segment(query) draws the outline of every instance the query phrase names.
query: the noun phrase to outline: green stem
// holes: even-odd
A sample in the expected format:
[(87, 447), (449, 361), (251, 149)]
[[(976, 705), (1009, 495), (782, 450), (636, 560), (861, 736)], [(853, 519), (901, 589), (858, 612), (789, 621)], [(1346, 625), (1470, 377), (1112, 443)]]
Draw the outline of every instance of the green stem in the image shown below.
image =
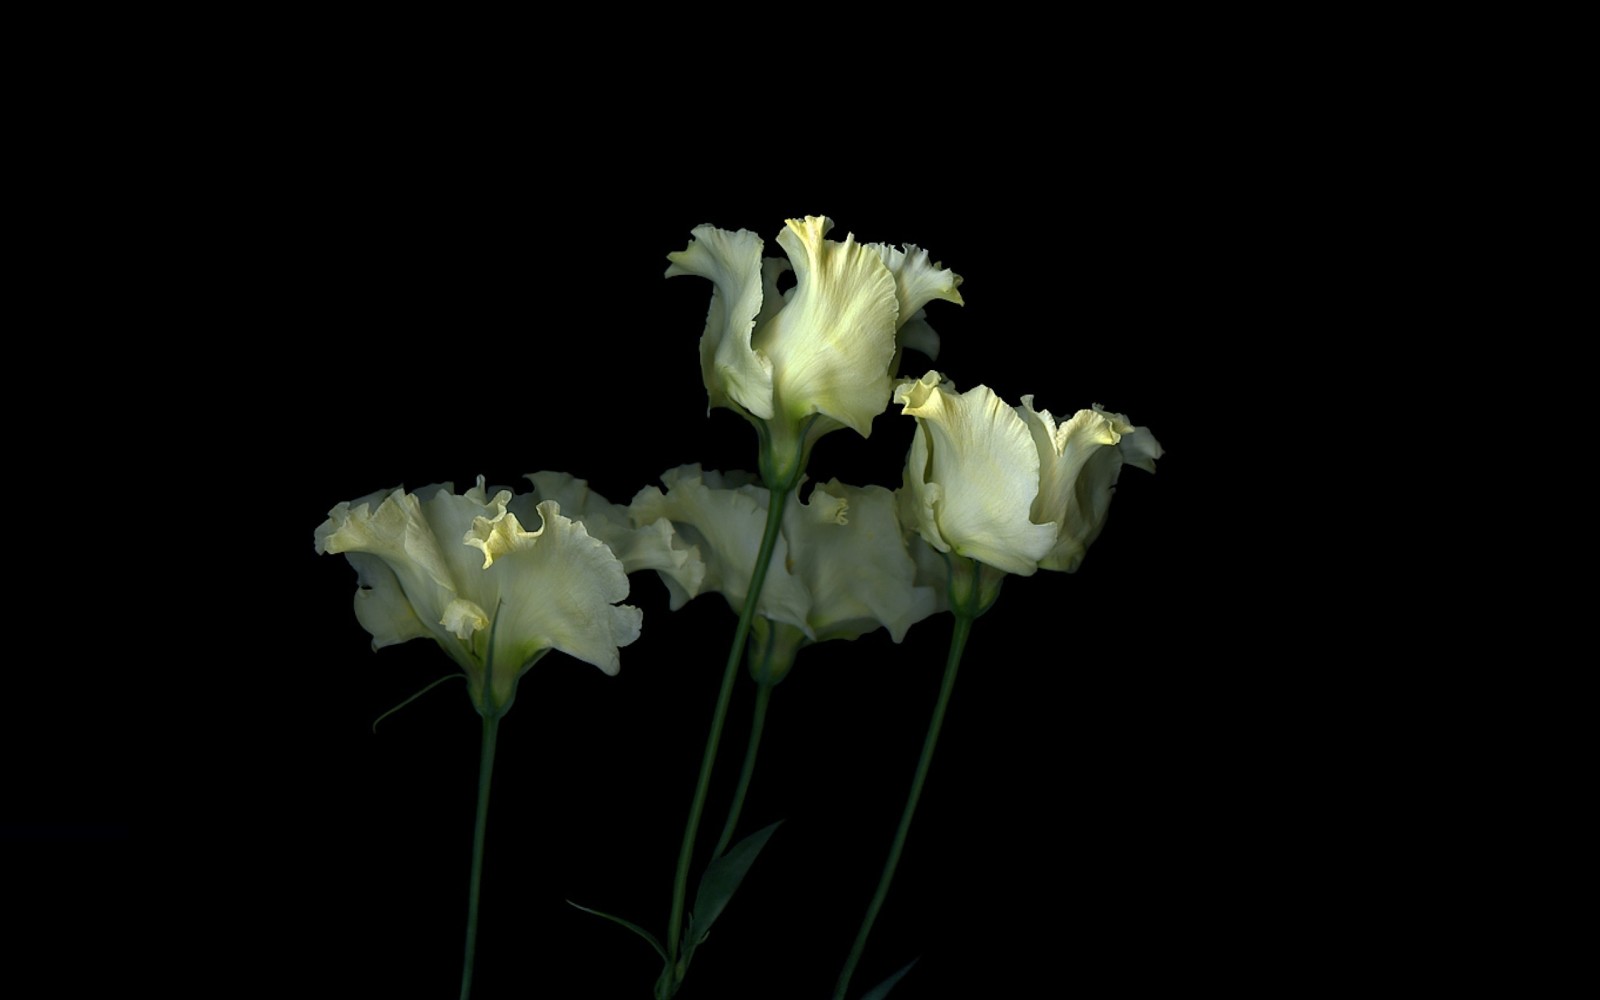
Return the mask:
[(479, 782), (469, 893), (469, 904), (465, 943), (465, 953), (460, 1000), (469, 1000), (474, 967), (482, 867), (489, 797), (499, 718), (497, 714), (484, 715)]
[(678, 962), (690, 864), (697, 832), (709, 787), (713, 766), (740, 662), (782, 522), (782, 514), (788, 491), (771, 490), (764, 533), (746, 598), (728, 657), (694, 795), (685, 829), (674, 880), (672, 906), (669, 916), (667, 946), (670, 986), (667, 995), (671, 996), (676, 988)]
[(713, 860), (721, 857), (730, 844), (738, 822), (753, 773), (764, 728), (764, 722), (774, 685), (763, 683), (758, 683), (747, 750), (738, 783), (722, 833), (712, 853)]
[(888, 892), (926, 779), (953, 688), (963, 649), (975, 616), (958, 611), (943, 680), (902, 816), (876, 890), (835, 988), (834, 1000), (844, 1000), (850, 980), (862, 955), (869, 935)]

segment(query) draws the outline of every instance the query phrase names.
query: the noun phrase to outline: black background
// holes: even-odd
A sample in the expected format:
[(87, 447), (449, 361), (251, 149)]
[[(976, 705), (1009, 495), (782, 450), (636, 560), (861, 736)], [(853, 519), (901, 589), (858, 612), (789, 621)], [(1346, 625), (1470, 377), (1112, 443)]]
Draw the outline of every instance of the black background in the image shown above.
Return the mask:
[[(1228, 565), (1234, 545), (1274, 505), (1271, 490), (1247, 492), (1252, 387), (1234, 369), (1241, 346), (1263, 349), (1262, 290), (1287, 270), (1258, 188), (1242, 209), (1249, 165), (1218, 161), (1216, 132), (1109, 133), (1068, 159), (1050, 147), (977, 134), (959, 158), (925, 157), (887, 140), (882, 150), (671, 147), (618, 136), (497, 151), (409, 138), (353, 114), (322, 117), (287, 147), (235, 145), (217, 156), (248, 163), (184, 229), (198, 258), (196, 300), (214, 343), (176, 397), (150, 398), (159, 446), (207, 482), (196, 501), (167, 505), (123, 559), (176, 561), (187, 587), (152, 583), (125, 635), (157, 649), (159, 709), (123, 710), (145, 692), (140, 671), (120, 668), (67, 725), (96, 735), (59, 744), (47, 778), (18, 780), (9, 832), (43, 860), (15, 884), (45, 886), (35, 948), (85, 921), (128, 945), (128, 960), (350, 996), (450, 996), (458, 979), (479, 738), (478, 717), (453, 681), (370, 730), (376, 716), (455, 667), (422, 640), (374, 653), (349, 608), (355, 576), (343, 559), (313, 554), (312, 531), (335, 503), (399, 484), (517, 484), (525, 471), (566, 470), (622, 504), (675, 464), (753, 468), (755, 436), (737, 416), (707, 409), (696, 352), (711, 286), (697, 278), (662, 279), (666, 257), (702, 222), (775, 236), (786, 216), (826, 213), (863, 241), (916, 242), (965, 278), (965, 307), (931, 303), (945, 375), (1065, 415), (1097, 401), (1151, 428), (1167, 451), (1155, 476), (1126, 469), (1106, 530), (1078, 572), (1009, 579), (999, 604), (975, 626), (917, 823), (852, 993), (921, 957), (895, 996), (1006, 995), (1042, 981), (1164, 986), (1247, 967), (1292, 885), (1274, 875), (1294, 820), (1279, 810), (1289, 767), (1258, 752), (1292, 692), (1237, 657), (1265, 582)], [(612, 911), (663, 935), (675, 859), (734, 615), (715, 594), (670, 613), (661, 583), (646, 573), (631, 578), (645, 628), (614, 677), (555, 653), (524, 678), (502, 727), (487, 849), (477, 996), (646, 996), (660, 964), (645, 943), (563, 901)], [(681, 997), (822, 997), (830, 991), (888, 847), (939, 682), (951, 619), (920, 623), (898, 647), (882, 633), (807, 650), (776, 694), (743, 829), (786, 820), (695, 962)], [(913, 423), (890, 407), (867, 440), (839, 431), (816, 447), (810, 478), (898, 486)], [(701, 836), (715, 836), (743, 747), (753, 686), (741, 675)], [(168, 639), (173, 604), (194, 626), (181, 642)]]
[[(1136, 216), (1108, 254), (1072, 253), (1071, 215), (956, 212), (882, 197), (811, 206), (804, 190), (739, 204), (676, 204), (668, 193), (625, 192), (605, 206), (540, 208), (536, 228), (508, 235), (521, 253), (488, 252), (442, 219), (439, 231), (399, 225), (352, 277), (404, 337), (376, 325), (340, 338), (313, 362), (347, 397), (321, 411), (319, 439), (306, 443), (305, 557), (305, 620), (314, 636), (296, 669), (318, 754), (291, 737), (284, 754), (309, 774), (272, 773), (298, 798), (280, 840), (293, 849), (287, 877), (319, 904), (310, 937), (369, 989), (389, 975), (429, 996), (455, 981), (477, 747), (477, 721), (457, 684), (438, 691), (368, 733), (375, 715), (452, 666), (424, 643), (373, 655), (347, 607), (353, 574), (336, 559), (312, 559), (307, 539), (322, 506), (400, 482), (509, 482), (538, 467), (570, 471), (619, 503), (677, 463), (751, 468), (754, 434), (731, 413), (706, 414), (695, 349), (710, 288), (699, 279), (662, 280), (663, 259), (698, 221), (774, 235), (783, 215), (826, 212), (863, 239), (918, 242), (964, 276), (965, 306), (929, 310), (946, 343), (938, 366), (964, 387), (983, 381), (1014, 402), (1025, 391), (1059, 413), (1100, 401), (1154, 428), (1171, 455), (1155, 478), (1129, 470), (1106, 532), (1079, 574), (1009, 580), (1003, 600), (976, 628), (921, 816), (857, 983), (858, 992), (918, 955), (924, 964), (901, 988), (908, 996), (948, 994), (955, 982), (1003, 990), (1080, 960), (1122, 965), (1194, 920), (1225, 878), (1197, 848), (1217, 818), (1216, 740), (1199, 719), (1215, 678), (1195, 668), (1207, 623), (1187, 613), (1198, 600), (1183, 485), (1208, 428), (1174, 391), (1196, 375), (1185, 353), (1164, 354), (1152, 332), (1198, 290), (1156, 281)], [(645, 574), (632, 582), (647, 625), (616, 678), (555, 655), (524, 679), (503, 730), (488, 849), (481, 945), (482, 996), (514, 995), (517, 984), (545, 985), (558, 995), (619, 997), (645, 991), (660, 965), (641, 940), (563, 904), (566, 898), (630, 918), (662, 935), (674, 860), (734, 615), (715, 595), (671, 614), (661, 584)], [(848, 947), (892, 832), (937, 687), (951, 620), (926, 621), (898, 648), (881, 634), (807, 651), (777, 693), (744, 828), (787, 820), (695, 964), (683, 997), (824, 996)], [(912, 425), (889, 411), (867, 441), (836, 433), (816, 448), (811, 477), (897, 485)], [(715, 835), (742, 747), (752, 686), (740, 685), (705, 826)], [(356, 209), (361, 247), (381, 222)]]

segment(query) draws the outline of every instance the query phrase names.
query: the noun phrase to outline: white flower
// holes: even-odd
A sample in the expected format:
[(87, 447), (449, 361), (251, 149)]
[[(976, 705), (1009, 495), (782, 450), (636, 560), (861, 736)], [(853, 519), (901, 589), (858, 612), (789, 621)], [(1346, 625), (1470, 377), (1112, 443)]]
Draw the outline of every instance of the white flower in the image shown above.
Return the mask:
[[(934, 297), (960, 304), (959, 277), (930, 260), (927, 253), (911, 245), (899, 251), (883, 245), (857, 243), (852, 234), (842, 243), (823, 239), (833, 224), (828, 218), (791, 219), (777, 239), (789, 260), (762, 259), (763, 240), (747, 230), (732, 232), (705, 225), (696, 228), (687, 249), (669, 255), (668, 277), (693, 273), (713, 282), (712, 300), (700, 346), (703, 377), (712, 405), (732, 408), (757, 424), (781, 474), (798, 477), (810, 445), (826, 431), (848, 426), (867, 437), (872, 420), (887, 407), (901, 343), (935, 355), (938, 338), (923, 319), (922, 307)], [(797, 283), (786, 294), (777, 291), (778, 276), (792, 267)]]
[[(816, 486), (805, 504), (793, 498), (785, 505), (782, 527), (757, 608), (761, 617), (798, 628), (808, 640), (851, 639), (879, 627), (886, 628), (895, 642), (901, 641), (908, 627), (938, 610), (938, 595), (932, 587), (917, 585), (917, 568), (908, 552), (892, 493), (880, 487), (854, 487), (834, 481)], [(704, 471), (693, 465), (670, 470), (661, 477), (667, 491), (648, 486), (636, 496), (631, 509), (639, 524), (668, 519), (685, 541), (696, 545), (706, 567), (700, 590), (687, 589), (679, 578), (663, 574), (675, 609), (700, 592), (720, 591), (736, 611), (743, 606), (762, 537), (770, 494), (747, 474)]]
[(670, 522), (662, 520), (643, 525), (637, 524), (629, 507), (613, 503), (590, 489), (587, 482), (562, 472), (541, 471), (525, 476), (533, 485), (533, 493), (516, 496), (508, 506), (513, 513), (522, 514), (542, 501), (557, 501), (564, 515), (581, 522), (590, 534), (605, 543), (622, 563), (627, 574), (649, 569), (689, 591), (698, 592), (706, 569), (697, 550), (677, 536)]
[(314, 534), (317, 552), (345, 554), (359, 574), (354, 611), (378, 648), (419, 637), (433, 638), (467, 673), (472, 701), (484, 715), (501, 715), (512, 703), (518, 678), (550, 649), (558, 649), (614, 675), (619, 669), (618, 649), (639, 637), (641, 612), (630, 606), (615, 606), (630, 590), (622, 562), (579, 522), (562, 515), (559, 503), (548, 499), (521, 517), (540, 519), (538, 531), (525, 530), (509, 489), (488, 497), (481, 476), (476, 486), (457, 496), (449, 483), (408, 493), (401, 488), (337, 505)]
[(906, 466), (901, 516), (940, 552), (952, 552), (1014, 574), (1031, 575), (1039, 568), (1074, 571), (1103, 526), (1113, 490), (1125, 462), (1153, 472), (1162, 449), (1146, 428), (1135, 428), (1123, 415), (1083, 409), (1059, 427), (1048, 411), (1034, 411), (1030, 395), (1013, 409), (982, 384), (961, 394), (937, 372), (900, 384), (894, 397), (918, 423)]

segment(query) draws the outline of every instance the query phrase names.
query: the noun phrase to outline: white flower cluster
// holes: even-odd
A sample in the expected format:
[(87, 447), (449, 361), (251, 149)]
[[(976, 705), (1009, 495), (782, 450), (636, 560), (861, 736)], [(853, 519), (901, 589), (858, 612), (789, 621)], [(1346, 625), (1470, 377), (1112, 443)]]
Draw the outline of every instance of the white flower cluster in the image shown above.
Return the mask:
[[(532, 473), (533, 492), (487, 491), (483, 482), (457, 495), (450, 484), (382, 492), (336, 506), (314, 535), (318, 552), (346, 554), (359, 576), (355, 615), (380, 647), (419, 637), (433, 638), (467, 674), (474, 705), (496, 716), (510, 706), (518, 677), (554, 648), (616, 674), (620, 648), (639, 638), (642, 613), (626, 605), (628, 573), (651, 568), (663, 578), (676, 608), (703, 591), (721, 592), (736, 609), (744, 604), (773, 489), (791, 491), (800, 484), (811, 447), (822, 434), (848, 426), (864, 436), (892, 398), (918, 423), (899, 491), (826, 482), (785, 507), (774, 563), (759, 598), (756, 614), (810, 642), (855, 637), (882, 626), (898, 642), (912, 624), (948, 606), (943, 580), (930, 580), (928, 547), (1014, 574), (1076, 569), (1101, 528), (1123, 464), (1152, 470), (1162, 450), (1148, 430), (1095, 406), (1058, 424), (1048, 411), (1035, 411), (1031, 395), (1012, 408), (982, 384), (961, 394), (936, 371), (894, 386), (893, 372), (906, 346), (935, 357), (939, 341), (923, 314), (934, 299), (960, 304), (959, 278), (916, 247), (828, 240), (831, 219), (789, 220), (776, 239), (786, 258), (762, 258), (763, 241), (753, 233), (700, 226), (686, 249), (669, 255), (668, 275), (698, 275), (712, 282), (711, 304), (700, 346), (701, 370), (711, 406), (731, 407), (756, 425), (761, 440), (760, 477), (682, 466), (661, 476), (665, 490), (646, 486), (627, 507), (611, 503), (566, 473)], [(778, 276), (791, 269), (796, 284), (780, 293)]]

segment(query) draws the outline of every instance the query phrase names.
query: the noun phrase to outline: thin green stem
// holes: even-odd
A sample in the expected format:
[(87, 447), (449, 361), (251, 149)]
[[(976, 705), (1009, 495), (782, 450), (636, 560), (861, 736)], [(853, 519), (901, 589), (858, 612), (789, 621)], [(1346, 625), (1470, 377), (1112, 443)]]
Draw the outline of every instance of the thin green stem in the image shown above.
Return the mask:
[(712, 853), (712, 859), (720, 858), (729, 846), (735, 832), (755, 766), (764, 728), (765, 717), (774, 686), (766, 683), (758, 683), (748, 744), (738, 783), (722, 833)]
[(935, 706), (904, 810), (877, 887), (835, 988), (833, 1000), (844, 1000), (852, 976), (865, 948), (866, 942), (887, 894), (898, 864), (930, 766), (954, 684), (963, 650), (975, 616), (956, 612), (955, 625), (940, 692)]
[(787, 491), (771, 490), (765, 529), (746, 598), (728, 657), (687, 822), (675, 874), (667, 943), (669, 971), (672, 983), (667, 996), (675, 992), (689, 869), (698, 828), (708, 792), (713, 766), (740, 662), (782, 522), (782, 512), (788, 495)]
[(469, 891), (469, 905), (466, 929), (465, 952), (460, 1000), (469, 1000), (474, 966), (482, 868), (489, 798), (499, 718), (496, 713), (483, 716), (483, 731), (477, 807)]

